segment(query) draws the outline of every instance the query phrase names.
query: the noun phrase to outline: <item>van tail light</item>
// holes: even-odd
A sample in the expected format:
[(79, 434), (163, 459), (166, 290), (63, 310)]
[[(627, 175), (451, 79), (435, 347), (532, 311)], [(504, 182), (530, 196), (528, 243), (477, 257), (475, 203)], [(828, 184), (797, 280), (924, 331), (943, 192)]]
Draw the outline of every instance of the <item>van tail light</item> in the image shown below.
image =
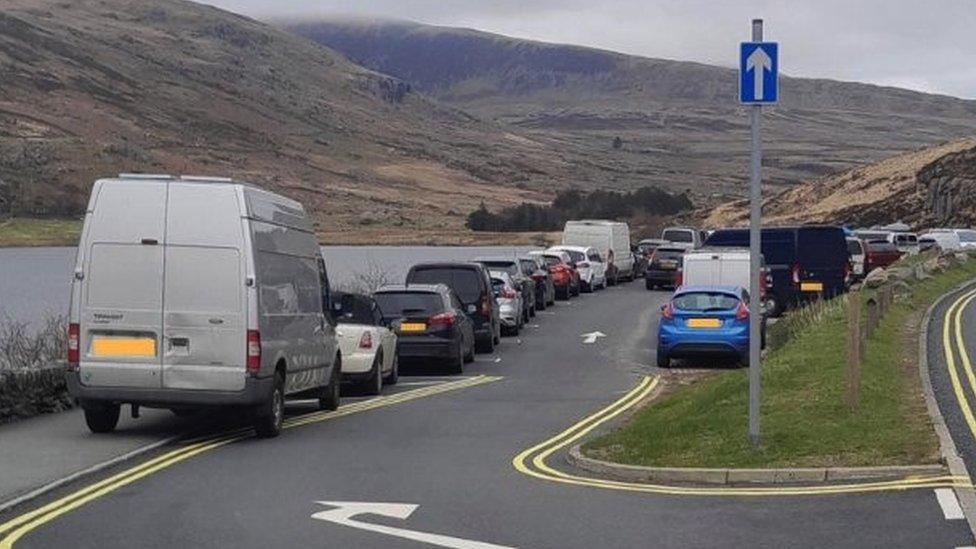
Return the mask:
[(500, 297), (507, 299), (514, 299), (517, 297), (517, 293), (511, 288), (507, 286), (503, 286), (500, 290)]
[(799, 263), (794, 263), (791, 268), (792, 280), (794, 284), (800, 284), (800, 271), (801, 269)]
[(246, 368), (248, 372), (255, 374), (259, 372), (261, 365), (262, 350), (260, 332), (257, 330), (247, 330), (247, 349)]
[(670, 320), (674, 319), (674, 310), (673, 306), (669, 301), (662, 309), (662, 318)]
[(362, 335), (359, 342), (358, 347), (361, 349), (371, 349), (373, 346), (372, 335), (370, 331), (365, 331)]
[(67, 355), (68, 369), (74, 371), (79, 368), (80, 358), (80, 327), (78, 323), (71, 323), (68, 327)]
[(428, 326), (437, 329), (443, 329), (452, 327), (455, 325), (456, 319), (454, 312), (445, 312), (429, 317), (428, 320)]
[(491, 307), (489, 295), (485, 295), (482, 300), (481, 307), (481, 314), (486, 318), (491, 318)]
[(736, 313), (735, 318), (738, 320), (747, 320), (749, 317), (749, 310), (744, 303), (740, 302), (736, 309)]
[(683, 269), (678, 269), (676, 273), (675, 280), (675, 287), (679, 287), (683, 285)]

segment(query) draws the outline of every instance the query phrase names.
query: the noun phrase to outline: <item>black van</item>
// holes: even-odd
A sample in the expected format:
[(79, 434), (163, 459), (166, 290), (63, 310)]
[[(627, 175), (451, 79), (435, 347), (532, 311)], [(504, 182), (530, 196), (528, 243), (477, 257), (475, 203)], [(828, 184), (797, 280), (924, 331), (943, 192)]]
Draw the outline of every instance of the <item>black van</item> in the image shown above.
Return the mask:
[[(832, 297), (845, 292), (851, 271), (850, 258), (843, 229), (836, 226), (814, 225), (787, 227), (766, 227), (761, 230), (761, 248), (771, 279), (771, 287), (767, 295), (770, 316), (777, 316), (787, 307), (816, 296)], [(712, 233), (705, 242), (705, 246), (749, 248), (749, 229), (721, 229)]]
[(445, 284), (457, 294), (465, 308), (465, 313), (472, 320), (478, 352), (492, 353), (500, 338), (501, 327), (498, 307), (493, 292), (488, 269), (480, 263), (466, 262), (445, 262), (441, 263), (424, 263), (413, 265), (406, 276), (406, 284)]

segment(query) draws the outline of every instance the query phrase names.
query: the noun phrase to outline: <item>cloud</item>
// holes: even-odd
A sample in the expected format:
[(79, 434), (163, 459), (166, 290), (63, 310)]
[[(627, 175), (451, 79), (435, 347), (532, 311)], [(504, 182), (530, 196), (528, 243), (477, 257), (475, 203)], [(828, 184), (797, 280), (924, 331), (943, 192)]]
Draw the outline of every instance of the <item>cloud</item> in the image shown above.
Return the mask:
[(971, 38), (976, 25), (976, 8), (971, 0), (934, 0), (926, 3), (913, 0), (745, 0), (734, 2), (715, 0), (612, 0), (601, 2), (570, 0), (341, 0), (310, 2), (297, 0), (207, 0), (209, 4), (259, 18), (360, 16), (405, 19), (432, 24), (467, 27), (523, 38), (596, 47), (645, 56), (694, 61), (729, 66), (736, 64), (737, 43), (749, 38), (751, 18), (764, 17), (767, 39), (781, 42), (781, 67), (790, 75), (870, 82), (976, 99), (976, 42)]

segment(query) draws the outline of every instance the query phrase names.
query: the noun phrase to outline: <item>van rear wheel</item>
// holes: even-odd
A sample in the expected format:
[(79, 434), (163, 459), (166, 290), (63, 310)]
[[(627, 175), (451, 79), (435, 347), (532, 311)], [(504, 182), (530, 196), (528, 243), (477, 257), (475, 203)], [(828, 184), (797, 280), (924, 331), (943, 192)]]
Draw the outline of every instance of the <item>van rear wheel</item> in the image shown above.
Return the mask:
[(91, 432), (96, 433), (107, 433), (112, 431), (116, 428), (120, 415), (120, 405), (116, 404), (88, 404), (84, 406), (85, 420)]
[(284, 390), (285, 383), (284, 376), (281, 372), (277, 372), (274, 377), (274, 383), (271, 396), (268, 401), (259, 405), (254, 421), (254, 428), (259, 438), (272, 438), (278, 436), (282, 428), (284, 416), (284, 403), (285, 399)]

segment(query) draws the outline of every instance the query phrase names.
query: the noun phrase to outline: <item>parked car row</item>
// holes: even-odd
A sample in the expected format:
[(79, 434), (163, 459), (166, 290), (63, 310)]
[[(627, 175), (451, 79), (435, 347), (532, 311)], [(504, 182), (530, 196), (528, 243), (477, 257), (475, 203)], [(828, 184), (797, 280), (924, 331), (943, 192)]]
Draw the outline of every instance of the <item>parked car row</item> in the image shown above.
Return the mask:
[(283, 426), (286, 398), (316, 399), (321, 410), (336, 410), (343, 382), (373, 396), (399, 380), (401, 361), (418, 360), (458, 373), (479, 353), (493, 353), (503, 335), (518, 335), (531, 318), (556, 302), (635, 278), (641, 267), (631, 252), (629, 229), (625, 223), (596, 220), (567, 222), (561, 245), (509, 257), (479, 257), (463, 262), (424, 262), (411, 266), (402, 284), (386, 285), (367, 295), (333, 292), (312, 224), (301, 203), (250, 185), (223, 178), (126, 174), (95, 182), (83, 226), (71, 288), (67, 383), (71, 395), (79, 401), (91, 432), (104, 433), (116, 428), (123, 404), (138, 418), (140, 407), (167, 408), (180, 415), (206, 408), (233, 407), (246, 411), (259, 437), (277, 436)]

